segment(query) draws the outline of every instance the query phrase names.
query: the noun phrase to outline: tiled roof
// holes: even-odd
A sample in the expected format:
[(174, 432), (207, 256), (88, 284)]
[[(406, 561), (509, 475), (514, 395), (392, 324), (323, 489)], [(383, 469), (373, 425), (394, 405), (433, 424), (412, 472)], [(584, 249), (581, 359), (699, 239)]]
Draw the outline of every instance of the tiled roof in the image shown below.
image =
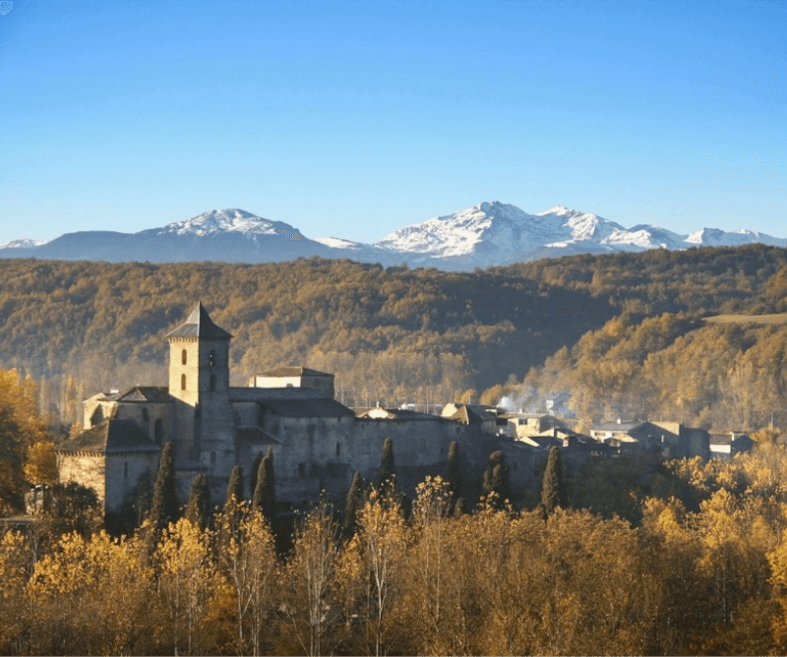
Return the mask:
[(57, 447), (56, 450), (62, 452), (88, 451), (100, 453), (135, 452), (159, 452), (161, 448), (153, 442), (145, 432), (134, 422), (130, 420), (108, 419), (95, 426), (80, 433)]
[(641, 423), (625, 423), (607, 422), (603, 422), (594, 426), (589, 430), (594, 431), (626, 432), (628, 432), (639, 424)]
[(232, 337), (231, 334), (214, 324), (204, 307), (200, 301), (194, 309), (184, 324), (183, 324), (167, 334), (166, 338), (183, 337), (220, 338), (228, 339)]
[(136, 402), (159, 403), (169, 403), (171, 399), (168, 393), (168, 387), (144, 386), (135, 386), (119, 393), (104, 394), (101, 401)]
[(281, 367), (277, 367), (255, 375), (255, 376), (270, 377), (291, 377), (300, 376), (323, 377), (329, 377), (334, 378), (333, 374), (323, 372), (299, 366), (283, 366)]
[(302, 399), (285, 399), (277, 400), (271, 399), (259, 400), (258, 403), (279, 415), (287, 417), (355, 417), (355, 413), (337, 401), (326, 398)]

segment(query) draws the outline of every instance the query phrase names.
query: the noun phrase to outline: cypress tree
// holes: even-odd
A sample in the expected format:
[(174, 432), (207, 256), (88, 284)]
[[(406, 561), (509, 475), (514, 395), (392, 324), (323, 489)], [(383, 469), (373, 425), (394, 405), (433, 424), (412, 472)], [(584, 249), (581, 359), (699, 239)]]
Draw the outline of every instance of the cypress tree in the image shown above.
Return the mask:
[(195, 476), (191, 483), (188, 502), (186, 509), (186, 517), (192, 524), (197, 525), (201, 528), (205, 528), (208, 524), (210, 516), (210, 494), (208, 477), (203, 472)]
[(346, 498), (344, 524), (343, 530), (346, 537), (350, 538), (355, 534), (357, 513), (363, 504), (363, 482), (360, 473), (356, 470)]
[(551, 515), (557, 507), (561, 507), (565, 508), (567, 504), (565, 487), (563, 479), (561, 449), (553, 445), (550, 449), (542, 482), (542, 504), (547, 515)]
[(382, 450), (380, 467), (378, 471), (378, 484), (383, 485), (387, 480), (395, 481), (395, 475), (394, 456), (392, 442), (390, 437), (385, 437)]
[(511, 499), (510, 481), (510, 476), (504, 455), (501, 451), (495, 451), (489, 457), (490, 463), (484, 473), (483, 488), (484, 494), (488, 496), (495, 492), (494, 503), (498, 508)]
[(179, 509), (177, 497), (174, 467), (174, 458), (172, 442), (164, 445), (162, 452), (154, 489), (151, 513), (151, 520), (155, 528), (159, 530), (164, 529), (170, 522), (174, 522), (177, 518)]
[(457, 441), (452, 441), (449, 445), (447, 464), (447, 474), (446, 479), (450, 487), (451, 493), (451, 499), (453, 504), (457, 498), (458, 499), (462, 492), (458, 445)]
[(249, 492), (253, 496), (256, 490), (256, 486), (258, 479), (258, 475), (260, 464), (262, 460), (263, 456), (261, 452), (256, 452), (253, 460), (251, 466), (250, 477), (250, 481)]
[(239, 466), (235, 466), (232, 470), (228, 485), (225, 506), (225, 512), (230, 511), (234, 505), (239, 504), (243, 499), (243, 491), (242, 468)]
[(261, 511), (265, 518), (272, 522), (275, 516), (275, 490), (272, 449), (269, 449), (267, 454), (260, 462), (256, 479), (256, 485), (252, 500), (252, 507)]

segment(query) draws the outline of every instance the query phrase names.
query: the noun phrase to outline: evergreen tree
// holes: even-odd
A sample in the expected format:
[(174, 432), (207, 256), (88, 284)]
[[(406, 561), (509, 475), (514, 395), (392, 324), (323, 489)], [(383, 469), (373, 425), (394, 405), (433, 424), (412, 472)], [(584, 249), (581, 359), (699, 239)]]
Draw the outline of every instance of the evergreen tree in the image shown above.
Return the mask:
[(242, 502), (243, 498), (243, 487), (242, 470), (241, 466), (235, 466), (232, 470), (228, 485), (225, 506), (225, 512), (232, 511), (234, 506)]
[(346, 537), (350, 538), (355, 534), (356, 528), (356, 520), (357, 514), (364, 502), (363, 482), (360, 473), (356, 471), (346, 498), (344, 523), (343, 530)]
[(168, 442), (164, 446), (154, 487), (151, 514), (151, 520), (154, 527), (159, 530), (164, 529), (170, 522), (174, 522), (178, 517), (179, 507), (177, 498), (174, 463), (173, 445)]
[(270, 447), (267, 454), (260, 462), (256, 479), (256, 485), (253, 496), (252, 503), (252, 507), (261, 511), (264, 517), (273, 522), (275, 515), (275, 488), (273, 464), (273, 453)]
[(384, 440), (382, 450), (380, 467), (378, 471), (378, 483), (383, 486), (387, 480), (394, 481), (395, 475), (394, 456), (392, 442), (390, 437), (386, 437)]
[(256, 452), (251, 465), (250, 477), (250, 481), (249, 492), (253, 496), (256, 490), (260, 465), (263, 458), (262, 452)]
[(550, 449), (546, 466), (542, 482), (542, 504), (547, 515), (552, 514), (556, 507), (561, 507), (565, 508), (567, 504), (565, 487), (563, 476), (561, 452), (560, 448), (553, 446)]
[(446, 479), (450, 487), (452, 505), (458, 499), (462, 491), (458, 444), (455, 440), (449, 444), (447, 463), (447, 474)]
[(509, 468), (505, 462), (505, 457), (501, 451), (495, 451), (489, 457), (490, 463), (484, 473), (483, 484), (483, 492), (488, 497), (494, 492), (494, 503), (498, 508), (511, 499), (510, 480)]
[(189, 497), (186, 509), (186, 518), (193, 524), (203, 528), (207, 527), (210, 517), (210, 495), (209, 484), (207, 475), (200, 473), (195, 476), (191, 483)]

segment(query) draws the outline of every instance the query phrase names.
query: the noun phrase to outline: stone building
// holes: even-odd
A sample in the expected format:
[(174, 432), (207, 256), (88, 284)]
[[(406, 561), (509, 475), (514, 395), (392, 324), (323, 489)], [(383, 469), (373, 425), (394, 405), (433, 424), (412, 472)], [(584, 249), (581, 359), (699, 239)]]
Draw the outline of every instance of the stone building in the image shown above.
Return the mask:
[(373, 480), (379, 467), (383, 441), (389, 436), (393, 442), (398, 483), (409, 492), (427, 474), (445, 474), (448, 445), (457, 440), (466, 471), (482, 471), (490, 452), (497, 448), (496, 416), (457, 406), (450, 416), (437, 416), (396, 409), (368, 409), (355, 412), (334, 399), (333, 375), (301, 367), (280, 367), (250, 378), (250, 387), (230, 387), (229, 361), (231, 334), (214, 323), (201, 303), (197, 305), (184, 323), (169, 333), (169, 387), (135, 386), (120, 392), (95, 395), (84, 402), (84, 430), (58, 448), (58, 463), (61, 482), (72, 480), (94, 488), (110, 514), (119, 512), (144, 472), (154, 477), (163, 443), (172, 442), (180, 497), (185, 502), (191, 480), (198, 473), (208, 474), (213, 502), (222, 502), (233, 466), (243, 466), (247, 495), (251, 464), (256, 454), (273, 450), (277, 500), (298, 505), (315, 499), (325, 489), (336, 501), (344, 498), (356, 470), (367, 480)]

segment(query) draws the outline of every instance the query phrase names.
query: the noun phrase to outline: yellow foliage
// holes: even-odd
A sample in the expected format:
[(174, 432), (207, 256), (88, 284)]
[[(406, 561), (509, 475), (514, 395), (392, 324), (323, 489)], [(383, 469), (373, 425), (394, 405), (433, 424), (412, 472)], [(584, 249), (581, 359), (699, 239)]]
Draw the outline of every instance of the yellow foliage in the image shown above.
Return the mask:
[(51, 441), (46, 440), (40, 441), (28, 446), (26, 462), (24, 468), (26, 478), (32, 484), (45, 484), (52, 485), (58, 483), (58, 475), (56, 455), (54, 449), (55, 443)]

